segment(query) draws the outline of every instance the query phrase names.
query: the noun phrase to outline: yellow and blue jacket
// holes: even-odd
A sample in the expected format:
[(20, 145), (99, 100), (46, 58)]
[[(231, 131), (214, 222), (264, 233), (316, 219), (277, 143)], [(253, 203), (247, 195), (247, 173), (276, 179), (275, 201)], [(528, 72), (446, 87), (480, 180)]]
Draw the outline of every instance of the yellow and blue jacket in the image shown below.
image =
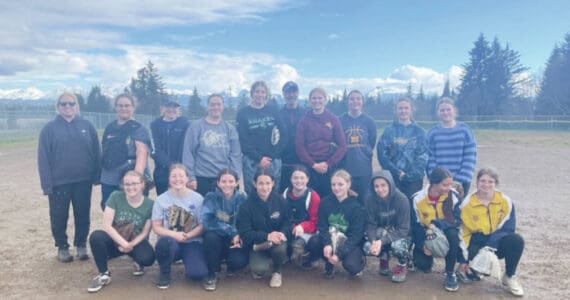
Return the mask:
[(488, 238), (486, 247), (487, 246), (497, 249), (499, 240), (506, 235), (515, 231), (516, 221), (515, 214), (515, 210), (511, 199), (500, 191), (495, 191), (493, 198), (488, 206), (483, 205), (478, 198), (475, 191), (466, 198), (460, 207), (461, 213), (460, 245), (464, 258), (467, 259), (468, 255), (468, 247), (473, 234), (482, 234)]
[(413, 195), (413, 210), (414, 214), (412, 228), (412, 237), (416, 247), (423, 247), (426, 231), (430, 224), (433, 224), (443, 231), (451, 227), (459, 227), (460, 223), (460, 203), (457, 192), (455, 190), (451, 190), (448, 194), (441, 195), (437, 202), (433, 205), (429, 200), (428, 194), (429, 186), (428, 184), (425, 188)]

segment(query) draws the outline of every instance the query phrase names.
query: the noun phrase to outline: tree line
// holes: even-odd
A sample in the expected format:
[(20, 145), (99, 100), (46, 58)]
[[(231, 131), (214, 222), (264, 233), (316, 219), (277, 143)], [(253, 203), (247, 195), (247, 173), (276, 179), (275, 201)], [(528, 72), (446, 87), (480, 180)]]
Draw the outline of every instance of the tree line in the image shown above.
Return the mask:
[[(529, 84), (528, 67), (523, 66), (520, 61), (520, 54), (507, 44), (502, 44), (497, 37), (491, 42), (481, 33), (469, 53), (469, 60), (462, 65), (464, 69), (460, 84), (456, 90), (450, 88), (449, 80), (446, 81), (441, 94), (426, 95), (423, 90), (423, 86), (413, 87), (410, 83), (404, 95), (382, 95), (370, 96), (365, 99), (364, 108), (374, 118), (391, 118), (393, 114), (393, 103), (397, 98), (405, 96), (414, 100), (417, 117), (433, 117), (435, 113), (435, 104), (440, 97), (446, 96), (455, 99), (461, 114), (483, 116), (506, 115), (570, 115), (570, 51), (570, 33), (567, 33), (562, 42), (555, 46), (548, 60), (536, 96), (531, 96), (524, 90)], [(138, 99), (139, 105), (136, 112), (143, 114), (158, 115), (161, 102), (171, 99), (181, 102), (183, 97), (167, 93), (157, 67), (149, 60), (146, 66), (137, 71), (124, 91), (132, 94)], [(100, 86), (92, 86), (86, 101), (78, 94), (82, 111), (101, 112), (110, 112), (112, 99), (102, 94)], [(188, 99), (187, 106), (183, 106), (185, 115), (192, 119), (196, 119), (205, 115), (204, 101), (195, 86), (192, 94)], [(342, 95), (334, 96), (326, 107), (336, 114), (344, 113), (347, 108), (347, 90)], [(241, 95), (237, 104), (229, 103), (225, 110), (225, 118), (233, 119), (237, 111), (249, 102), (247, 95)], [(276, 105), (276, 100), (272, 97), (271, 102)]]

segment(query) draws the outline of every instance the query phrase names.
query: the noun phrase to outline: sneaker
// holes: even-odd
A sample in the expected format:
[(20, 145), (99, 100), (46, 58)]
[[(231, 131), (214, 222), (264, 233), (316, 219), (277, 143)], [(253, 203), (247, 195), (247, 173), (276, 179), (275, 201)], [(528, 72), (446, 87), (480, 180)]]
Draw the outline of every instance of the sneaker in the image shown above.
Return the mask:
[(58, 251), (58, 258), (60, 262), (65, 263), (71, 262), (73, 261), (73, 257), (70, 253), (68, 248), (59, 248)]
[(89, 254), (88, 256), (87, 248), (84, 246), (79, 246), (81, 247), (76, 247), (76, 258), (81, 261), (84, 261), (89, 259)]
[(159, 276), (159, 280), (157, 284), (156, 285), (157, 288), (160, 289), (165, 290), (163, 289), (168, 289), (170, 284), (170, 273), (163, 273), (161, 272)]
[(359, 272), (351, 276), (354, 278), (362, 278), (363, 276), (363, 270)]
[(407, 265), (407, 271), (411, 272), (415, 272), (417, 270), (413, 261), (413, 259), (409, 259)]
[(455, 273), (456, 276), (458, 281), (462, 283), (470, 283), (474, 281), (470, 277), (467, 272), (464, 272), (459, 269), (457, 269)]
[(137, 262), (133, 262), (133, 268), (132, 275), (137, 276), (142, 276), (144, 273), (144, 267), (140, 265)]
[(467, 273), (467, 276), (473, 281), (480, 281), (481, 279), (481, 277), (477, 272), (470, 268)]
[(407, 272), (407, 268), (406, 265), (400, 265), (399, 262), (395, 268), (394, 268), (392, 272), (391, 281), (397, 283), (401, 283), (406, 281)]
[(380, 258), (380, 261), (379, 274), (385, 276), (389, 275), (390, 271), (389, 266), (389, 260)]
[(259, 274), (256, 273), (252, 271), (251, 274), (252, 278), (256, 280), (259, 279), (263, 278), (263, 275)]
[(97, 292), (102, 289), (103, 286), (108, 285), (111, 281), (110, 273), (111, 272), (107, 271), (105, 273), (101, 273), (94, 278), (93, 279), (90, 283), (87, 289), (88, 292), (92, 293)]
[(330, 279), (332, 279), (335, 275), (334, 269), (334, 265), (327, 263), (325, 265), (325, 270), (324, 274), (323, 274), (325, 278)]
[(448, 291), (456, 291), (458, 290), (458, 286), (457, 279), (454, 273), (455, 272), (450, 271), (452, 272), (447, 272), (446, 275), (444, 283), (444, 288)]
[(502, 281), (501, 279), (503, 285), (506, 286), (510, 293), (514, 295), (515, 296), (521, 297), (524, 295), (524, 291), (521, 284), (518, 281), (517, 277), (514, 275), (510, 277), (509, 278), (506, 274), (502, 276)]
[(281, 287), (282, 283), (282, 277), (280, 273), (275, 272), (274, 274), (273, 272), (269, 285), (272, 288), (276, 288)]
[(206, 291), (212, 291), (216, 290), (216, 286), (218, 279), (216, 275), (214, 274), (212, 275), (208, 275), (208, 276), (204, 282), (203, 285)]

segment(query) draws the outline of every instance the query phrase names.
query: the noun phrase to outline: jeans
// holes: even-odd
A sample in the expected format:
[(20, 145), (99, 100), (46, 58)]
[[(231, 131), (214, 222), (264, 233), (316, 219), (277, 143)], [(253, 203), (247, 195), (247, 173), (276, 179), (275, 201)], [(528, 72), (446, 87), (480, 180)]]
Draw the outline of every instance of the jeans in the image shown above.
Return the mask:
[[(344, 256), (341, 260), (343, 268), (351, 275), (356, 275), (364, 269), (366, 263), (366, 259), (363, 251), (361, 247), (356, 247)], [(310, 260), (312, 261), (320, 258), (325, 259), (326, 263), (330, 265), (328, 261), (324, 257), (323, 252), (323, 248), (326, 246), (318, 234), (316, 234), (310, 238), (308, 243), (307, 248), (310, 254)]]
[(149, 266), (153, 264), (155, 260), (155, 253), (149, 242), (145, 239), (135, 246), (133, 248), (131, 252), (127, 253), (120, 252), (116, 244), (108, 234), (108, 233), (102, 230), (96, 230), (91, 235), (89, 240), (92, 253), (99, 272), (100, 273), (105, 273), (108, 269), (107, 263), (109, 259), (124, 255), (128, 255), (137, 263), (141, 266)]
[[(243, 163), (243, 169), (244, 189), (247, 194), (250, 195), (253, 193), (253, 179), (258, 168), (259, 161), (255, 161), (250, 158), (244, 155), (242, 159)], [(275, 184), (273, 189), (277, 192), (280, 188), (279, 185), (281, 181), (281, 168), (282, 164), (281, 159), (277, 158), (273, 158), (271, 162), (270, 167), (272, 171), (274, 179)]]
[(273, 267), (273, 272), (281, 273), (282, 265), (288, 260), (287, 253), (287, 243), (283, 242), (282, 244), (272, 246), (270, 249), (256, 252), (252, 250), (250, 252), (250, 268), (252, 272), (258, 275), (263, 275), (268, 274), (271, 268), (271, 264)]
[(101, 188), (102, 198), (100, 206), (101, 204), (101, 209), (104, 210), (107, 201), (112, 192), (117, 191), (115, 190), (120, 190), (120, 187), (116, 185), (111, 185), (103, 183), (101, 183)]
[(185, 267), (185, 276), (190, 279), (200, 280), (206, 276), (208, 272), (204, 255), (204, 250), (202, 243), (195, 241), (187, 243), (180, 243), (170, 237), (160, 236), (156, 243), (156, 257), (160, 267), (160, 272), (163, 274), (169, 274), (171, 270), (171, 264), (176, 261), (181, 259)]
[(53, 193), (48, 195), (49, 203), (49, 210), (52, 235), (55, 241), (55, 246), (59, 248), (69, 248), (68, 239), (66, 232), (69, 214), (70, 202), (73, 206), (74, 221), (75, 227), (74, 246), (79, 247), (85, 247), (90, 227), (90, 211), (92, 187), (91, 182), (82, 182), (66, 184), (53, 187)]
[(244, 248), (229, 248), (231, 243), (232, 237), (228, 236), (221, 236), (214, 232), (210, 231), (203, 234), (206, 263), (207, 263), (209, 274), (220, 272), (222, 258), (226, 258), (227, 268), (228, 272), (234, 272), (247, 266), (248, 262), (248, 251)]

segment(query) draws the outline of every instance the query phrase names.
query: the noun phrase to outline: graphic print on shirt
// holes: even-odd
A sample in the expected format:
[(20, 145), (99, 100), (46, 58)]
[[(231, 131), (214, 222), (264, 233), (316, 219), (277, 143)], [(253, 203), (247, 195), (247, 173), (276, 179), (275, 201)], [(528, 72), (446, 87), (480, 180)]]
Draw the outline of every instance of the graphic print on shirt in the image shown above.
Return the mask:
[(329, 227), (333, 227), (337, 229), (339, 231), (343, 233), (346, 233), (349, 225), (344, 216), (344, 214), (339, 212), (340, 213), (334, 213), (328, 216)]
[(206, 147), (217, 148), (225, 148), (226, 150), (230, 146), (226, 143), (227, 139), (226, 134), (214, 131), (215, 130), (206, 130), (203, 135), (201, 141)]
[(364, 144), (364, 136), (363, 138), (364, 129), (357, 125), (352, 125), (346, 130), (347, 142), (347, 148), (355, 148), (366, 147), (366, 144)]

